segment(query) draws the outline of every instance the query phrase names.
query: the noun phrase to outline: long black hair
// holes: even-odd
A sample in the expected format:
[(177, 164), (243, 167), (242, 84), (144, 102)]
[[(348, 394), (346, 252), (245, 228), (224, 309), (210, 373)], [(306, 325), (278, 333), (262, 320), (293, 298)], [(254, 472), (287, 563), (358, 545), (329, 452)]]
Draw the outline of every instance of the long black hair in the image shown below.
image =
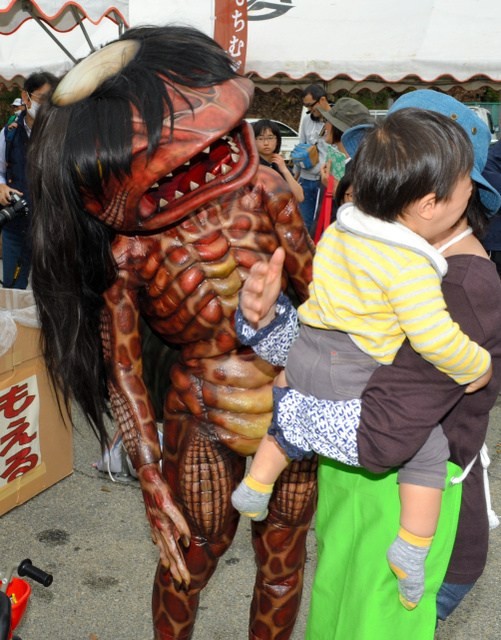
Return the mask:
[(103, 447), (108, 443), (104, 417), (107, 412), (107, 392), (99, 330), (102, 294), (116, 278), (116, 268), (111, 249), (114, 232), (87, 213), (82, 201), (82, 190), (98, 198), (103, 191), (103, 183), (111, 176), (118, 177), (130, 174), (132, 155), (132, 106), (147, 125), (149, 153), (159, 142), (165, 115), (170, 114), (172, 128), (174, 117), (166, 83), (190, 87), (213, 86), (236, 76), (232, 60), (211, 38), (190, 27), (167, 26), (130, 29), (120, 40), (135, 40), (140, 44), (136, 55), (126, 66), (101, 84), (87, 97), (66, 106), (46, 105), (35, 121), (29, 157), (29, 178), (33, 205), (32, 226), (32, 285), (41, 323), (43, 353), (54, 386), (62, 390), (66, 407), (73, 399), (79, 404)]

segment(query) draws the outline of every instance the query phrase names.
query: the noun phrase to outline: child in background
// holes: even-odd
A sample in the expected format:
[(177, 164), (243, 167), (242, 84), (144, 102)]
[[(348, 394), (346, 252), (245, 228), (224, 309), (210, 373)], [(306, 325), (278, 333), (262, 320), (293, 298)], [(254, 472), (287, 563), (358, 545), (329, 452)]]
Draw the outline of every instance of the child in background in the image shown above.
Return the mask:
[[(337, 223), (328, 229), (318, 246), (309, 300), (300, 307), (301, 331), (289, 354), (285, 374), (280, 376), (277, 384), (291, 387), (274, 387), (274, 418), (269, 432), (262, 442), (247, 476), (232, 496), (234, 507), (257, 520), (267, 517), (267, 505), (275, 480), (291, 458), (300, 458), (314, 451), (348, 464), (357, 465), (356, 433), (360, 412), (360, 400), (353, 400), (352, 422), (325, 426), (329, 434), (319, 434), (307, 424), (293, 424), (288, 417), (292, 411), (290, 390), (328, 400), (350, 400), (343, 395), (343, 380), (356, 378), (361, 392), (375, 367), (390, 363), (406, 336), (416, 351), (470, 392), (486, 385), (491, 376), (490, 355), (460, 332), (447, 313), (439, 284), (446, 267), (445, 259), (430, 245), (463, 216), (472, 190), (469, 174), (473, 164), (472, 147), (465, 133), (455, 122), (439, 114), (415, 109), (404, 109), (393, 114), (366, 136), (353, 162), (354, 204), (340, 208)], [(442, 430), (438, 426), (418, 454), (400, 471), (401, 529), (388, 554), (390, 565), (399, 580), (402, 604), (410, 609), (415, 607), (423, 594), (424, 564), (438, 520), (448, 449)]]
[(287, 183), (293, 195), (298, 203), (303, 202), (304, 198), (303, 188), (301, 186), (293, 176), (280, 152), (281, 144), (281, 135), (279, 127), (276, 122), (266, 119), (262, 119), (252, 123), (255, 136), (257, 149), (260, 157), (260, 164), (271, 168), (278, 172), (284, 179)]
[[(316, 245), (326, 229), (336, 220), (337, 212), (342, 205), (352, 201), (352, 195), (353, 191), (351, 175), (352, 162), (348, 161), (343, 168), (343, 173), (337, 183), (333, 175), (328, 175), (327, 180), (327, 185), (324, 191), (323, 198), (319, 212), (311, 231), (311, 235)], [(326, 164), (321, 170), (322, 176), (327, 172), (330, 172), (330, 160)]]

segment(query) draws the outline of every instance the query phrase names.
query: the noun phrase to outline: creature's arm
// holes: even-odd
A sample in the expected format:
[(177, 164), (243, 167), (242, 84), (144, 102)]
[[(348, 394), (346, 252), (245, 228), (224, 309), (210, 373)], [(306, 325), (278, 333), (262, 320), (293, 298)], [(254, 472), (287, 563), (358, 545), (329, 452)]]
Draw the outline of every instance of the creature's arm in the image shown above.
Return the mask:
[(269, 170), (265, 174), (263, 166), (261, 170), (263, 203), (271, 218), (279, 244), (285, 251), (284, 271), (287, 275), (300, 303), (308, 298), (308, 286), (312, 278), (312, 264), (315, 247), (307, 231), (295, 200), (287, 186), (283, 181), (279, 181), (276, 172)]
[(153, 410), (142, 376), (142, 368), (138, 305), (135, 291), (127, 288), (125, 274), (120, 274), (118, 279), (105, 294), (105, 307), (102, 313), (101, 332), (108, 384), (113, 413), (122, 432), (125, 447), (137, 472), (143, 495), (147, 516), (150, 523), (153, 542), (159, 547), (162, 564), (170, 569), (174, 580), (180, 584), (189, 585), (190, 577), (179, 544), (181, 540), (186, 547), (189, 543), (190, 533), (186, 521), (176, 506), (170, 489), (160, 471), (161, 456)]

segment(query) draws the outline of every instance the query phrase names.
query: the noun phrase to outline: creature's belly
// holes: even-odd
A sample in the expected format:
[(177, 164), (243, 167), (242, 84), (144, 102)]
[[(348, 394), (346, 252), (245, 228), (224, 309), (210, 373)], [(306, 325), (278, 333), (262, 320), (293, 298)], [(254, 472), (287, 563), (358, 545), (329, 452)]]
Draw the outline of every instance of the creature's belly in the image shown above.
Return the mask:
[(249, 455), (254, 453), (261, 439), (269, 427), (272, 415), (272, 383), (278, 369), (256, 357), (253, 353), (246, 351), (216, 358), (177, 363), (171, 370), (171, 389), (168, 395), (166, 408), (170, 415), (190, 413), (192, 418), (199, 423), (199, 427), (210, 432), (228, 447), (241, 455)]

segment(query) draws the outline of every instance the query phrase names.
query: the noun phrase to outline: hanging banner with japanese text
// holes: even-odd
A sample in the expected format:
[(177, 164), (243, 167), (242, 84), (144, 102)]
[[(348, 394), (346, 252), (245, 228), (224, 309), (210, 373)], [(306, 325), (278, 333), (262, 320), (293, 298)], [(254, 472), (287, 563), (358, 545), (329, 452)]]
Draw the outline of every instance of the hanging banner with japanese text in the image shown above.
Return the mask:
[(40, 403), (37, 376), (33, 375), (26, 379), (18, 382), (9, 387), (0, 390), (0, 488), (31, 470), (41, 463), (39, 424)]
[(241, 73), (244, 73), (247, 48), (247, 0), (215, 0), (215, 15), (214, 38), (218, 44), (226, 50), (235, 62), (237, 70)]

